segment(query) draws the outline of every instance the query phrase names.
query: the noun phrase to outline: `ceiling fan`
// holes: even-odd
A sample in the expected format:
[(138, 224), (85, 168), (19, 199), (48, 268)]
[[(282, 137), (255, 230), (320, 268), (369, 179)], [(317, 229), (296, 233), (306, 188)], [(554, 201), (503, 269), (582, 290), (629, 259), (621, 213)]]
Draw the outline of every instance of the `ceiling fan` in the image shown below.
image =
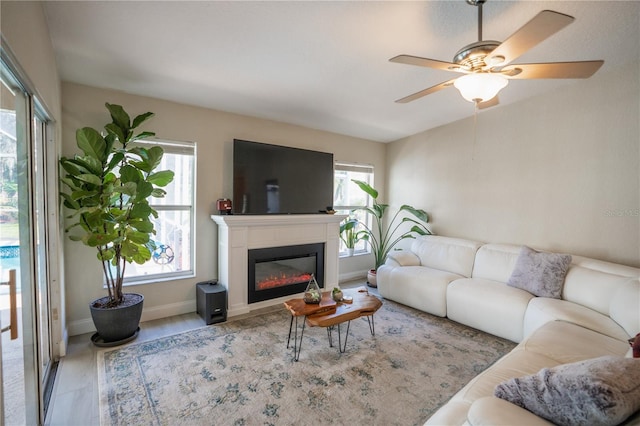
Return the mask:
[(497, 93), (508, 84), (509, 79), (566, 79), (587, 78), (593, 75), (603, 64), (603, 60), (522, 64), (509, 64), (527, 51), (574, 21), (574, 17), (549, 10), (542, 11), (503, 42), (482, 39), (482, 7), (486, 0), (466, 0), (468, 4), (478, 7), (478, 41), (465, 46), (456, 53), (452, 62), (448, 62), (408, 55), (399, 55), (390, 59), (390, 62), (421, 66), (465, 74), (463, 76), (446, 81), (397, 100), (396, 103), (407, 103), (451, 86), (455, 86), (466, 100), (473, 102), (481, 109), (499, 104)]

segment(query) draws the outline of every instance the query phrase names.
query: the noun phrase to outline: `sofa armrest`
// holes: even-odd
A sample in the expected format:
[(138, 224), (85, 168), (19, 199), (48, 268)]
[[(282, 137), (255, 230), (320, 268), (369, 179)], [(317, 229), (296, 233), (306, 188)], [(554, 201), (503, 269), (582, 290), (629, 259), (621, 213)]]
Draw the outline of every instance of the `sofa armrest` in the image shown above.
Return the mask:
[(473, 426), (492, 425), (516, 425), (539, 426), (553, 426), (553, 424), (538, 416), (520, 407), (505, 400), (491, 396), (478, 399), (471, 405), (468, 414), (468, 423)]
[(420, 266), (420, 260), (418, 256), (412, 252), (406, 251), (402, 251), (398, 250), (390, 253), (387, 257), (385, 264), (392, 266)]

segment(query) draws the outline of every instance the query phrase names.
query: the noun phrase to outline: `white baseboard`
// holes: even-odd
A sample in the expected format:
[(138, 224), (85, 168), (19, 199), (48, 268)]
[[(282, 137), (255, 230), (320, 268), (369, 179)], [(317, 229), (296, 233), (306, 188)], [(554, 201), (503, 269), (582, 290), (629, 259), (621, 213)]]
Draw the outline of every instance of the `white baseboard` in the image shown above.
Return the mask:
[(154, 307), (147, 309), (143, 309), (141, 321), (142, 322), (174, 316), (194, 312), (196, 312), (196, 299)]
[(87, 318), (83, 319), (69, 322), (67, 328), (69, 336), (74, 336), (89, 333), (94, 333), (96, 330), (94, 326), (93, 322), (91, 318)]
[[(141, 322), (149, 321), (193, 312), (196, 312), (196, 299), (174, 303), (143, 309)], [(91, 317), (83, 319), (69, 322), (66, 335), (64, 341), (60, 343), (61, 357), (63, 351), (66, 352), (66, 346), (69, 336), (74, 336), (89, 333), (93, 333), (96, 331)], [(367, 277), (367, 270), (351, 272), (339, 275), (339, 282), (344, 282)], [(246, 307), (241, 309), (229, 307), (228, 316), (230, 317), (247, 313), (249, 311)], [(259, 303), (251, 308), (256, 309), (283, 302), (287, 297), (269, 301), (262, 304)]]
[[(196, 311), (196, 299), (164, 305), (148, 308), (143, 308), (141, 322), (149, 321), (162, 318), (194, 312)], [(72, 336), (96, 332), (93, 322), (90, 316), (89, 318), (69, 322), (67, 329), (68, 331), (68, 336)]]
[(343, 274), (339, 274), (339, 282), (344, 282), (362, 278), (366, 279), (368, 271), (366, 270), (362, 270), (364, 271), (356, 271), (348, 273)]

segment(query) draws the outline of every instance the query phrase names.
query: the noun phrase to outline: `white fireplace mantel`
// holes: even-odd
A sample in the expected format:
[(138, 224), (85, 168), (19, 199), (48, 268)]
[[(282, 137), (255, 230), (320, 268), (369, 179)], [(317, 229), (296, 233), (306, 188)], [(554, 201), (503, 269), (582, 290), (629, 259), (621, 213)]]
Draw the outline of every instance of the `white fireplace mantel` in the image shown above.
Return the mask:
[(228, 316), (239, 315), (253, 310), (281, 303), (293, 296), (289, 296), (248, 305), (248, 251), (252, 249), (275, 247), (314, 243), (325, 243), (325, 258), (325, 288), (332, 288), (338, 285), (339, 225), (346, 215), (310, 214), (308, 215), (211, 215), (212, 220), (218, 225), (218, 281), (228, 289)]

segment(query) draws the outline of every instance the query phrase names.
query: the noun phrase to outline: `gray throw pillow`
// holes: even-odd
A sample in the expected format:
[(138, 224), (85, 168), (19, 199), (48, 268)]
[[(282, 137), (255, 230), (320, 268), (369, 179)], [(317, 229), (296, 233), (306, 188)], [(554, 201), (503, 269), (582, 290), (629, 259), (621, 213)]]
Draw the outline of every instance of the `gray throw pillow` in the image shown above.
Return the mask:
[(563, 283), (572, 259), (571, 255), (540, 252), (534, 250), (526, 246), (523, 246), (516, 262), (515, 268), (507, 283), (507, 285), (525, 290), (538, 297), (561, 298)]
[(546, 368), (533, 375), (508, 380), (495, 387), (495, 396), (508, 401), (558, 425), (618, 425), (634, 413), (640, 409), (640, 359), (605, 356), (574, 363), (561, 365), (553, 368)]

